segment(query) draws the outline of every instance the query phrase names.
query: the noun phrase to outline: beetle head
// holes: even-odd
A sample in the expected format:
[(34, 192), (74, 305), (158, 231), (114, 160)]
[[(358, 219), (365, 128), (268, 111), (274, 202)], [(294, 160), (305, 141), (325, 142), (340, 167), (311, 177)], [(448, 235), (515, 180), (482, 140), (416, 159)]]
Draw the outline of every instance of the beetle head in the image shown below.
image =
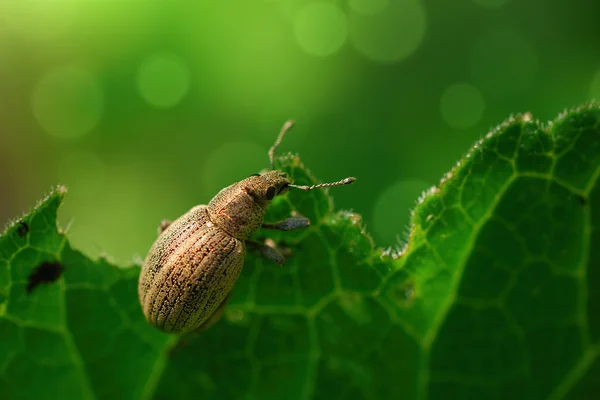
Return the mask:
[(266, 208), (272, 199), (276, 196), (284, 193), (288, 191), (290, 186), (290, 181), (286, 174), (280, 171), (272, 170), (274, 171), (267, 171), (260, 174), (254, 174), (239, 183), (243, 185), (245, 190), (253, 199), (257, 203), (265, 207)]
[(263, 222), (265, 213), (272, 199), (277, 195), (285, 193), (289, 189), (290, 182), (286, 174), (279, 171), (269, 171), (262, 174), (256, 174), (223, 189), (209, 202), (207, 210), (212, 221), (233, 236), (241, 240), (245, 239), (253, 232), (259, 229)]
[(207, 210), (212, 221), (231, 235), (241, 240), (245, 239), (262, 226), (265, 213), (270, 203), (275, 196), (285, 193), (291, 188), (303, 190), (310, 190), (343, 185), (353, 183), (356, 178), (349, 177), (336, 182), (326, 183), (308, 186), (292, 184), (286, 174), (274, 169), (275, 152), (285, 134), (293, 127), (294, 121), (288, 121), (284, 125), (274, 144), (268, 153), (272, 170), (259, 174), (255, 174), (220, 191), (208, 204)]

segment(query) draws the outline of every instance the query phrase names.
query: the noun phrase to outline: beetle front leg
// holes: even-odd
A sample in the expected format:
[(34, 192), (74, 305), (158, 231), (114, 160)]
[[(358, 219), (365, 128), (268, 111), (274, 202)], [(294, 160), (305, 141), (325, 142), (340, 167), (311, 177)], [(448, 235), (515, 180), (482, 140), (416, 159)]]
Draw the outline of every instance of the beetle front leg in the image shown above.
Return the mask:
[(162, 220), (158, 228), (158, 232), (159, 236), (161, 234), (171, 225), (172, 221), (170, 220)]
[(270, 260), (275, 262), (280, 265), (283, 266), (285, 262), (285, 258), (283, 254), (276, 248), (275, 243), (271, 240), (267, 239), (264, 244), (262, 243), (250, 240), (246, 240), (245, 242), (247, 245), (256, 249), (260, 252), (262, 256)]
[(301, 228), (307, 227), (310, 225), (310, 221), (308, 218), (301, 216), (294, 216), (275, 223), (269, 224), (263, 224), (261, 228), (268, 229), (275, 229), (284, 231), (288, 231)]

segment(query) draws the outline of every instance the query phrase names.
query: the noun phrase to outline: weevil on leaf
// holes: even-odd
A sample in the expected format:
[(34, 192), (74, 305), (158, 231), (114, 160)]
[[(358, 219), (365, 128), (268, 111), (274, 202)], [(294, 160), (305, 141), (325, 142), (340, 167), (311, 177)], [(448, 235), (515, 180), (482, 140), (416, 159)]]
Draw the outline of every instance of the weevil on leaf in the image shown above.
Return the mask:
[(276, 196), (284, 194), (291, 188), (308, 191), (321, 188), (345, 185), (354, 182), (355, 178), (349, 177), (336, 182), (307, 186), (292, 184), (286, 174), (274, 168), (275, 151), (285, 135), (294, 125), (294, 121), (287, 121), (269, 151), (271, 171), (252, 175), (223, 189), (206, 205), (198, 205), (173, 222), (163, 221), (159, 228), (159, 236), (149, 251), (142, 268), (138, 284), (138, 294), (145, 317), (150, 324), (166, 332), (179, 333), (202, 330), (219, 320), (229, 300), (231, 291), (241, 272), (247, 246), (254, 247), (265, 257), (283, 266), (285, 258), (271, 241), (261, 243), (249, 240), (250, 235), (262, 228), (286, 231), (310, 226), (310, 219), (297, 215), (275, 223), (264, 223), (264, 217), (271, 200)]

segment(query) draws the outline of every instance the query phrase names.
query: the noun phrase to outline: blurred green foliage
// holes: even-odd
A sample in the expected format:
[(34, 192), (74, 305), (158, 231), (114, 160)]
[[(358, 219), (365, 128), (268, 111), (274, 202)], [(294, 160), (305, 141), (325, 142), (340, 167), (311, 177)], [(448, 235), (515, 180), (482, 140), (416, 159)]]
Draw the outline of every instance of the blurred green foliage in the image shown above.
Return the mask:
[(361, 213), (378, 243), (391, 246), (403, 240), (401, 227), (408, 224), (409, 211), (420, 191), (434, 185), (476, 139), (511, 113), (529, 111), (546, 121), (565, 107), (600, 95), (599, 2), (588, 0), (546, 2), (507, 0), (344, 0), (175, 1), (0, 1), (0, 224), (24, 211), (51, 186), (61, 182), (71, 190), (61, 214), (62, 225), (70, 223), (70, 237), (75, 246), (94, 256), (105, 251), (121, 261), (144, 255), (154, 239), (158, 222), (163, 218), (176, 218), (194, 205), (207, 202), (220, 188), (268, 166), (266, 152), (284, 121), (292, 117), (299, 123), (281, 147), (299, 153), (315, 174), (326, 181), (353, 174), (360, 181), (336, 195), (337, 205)]

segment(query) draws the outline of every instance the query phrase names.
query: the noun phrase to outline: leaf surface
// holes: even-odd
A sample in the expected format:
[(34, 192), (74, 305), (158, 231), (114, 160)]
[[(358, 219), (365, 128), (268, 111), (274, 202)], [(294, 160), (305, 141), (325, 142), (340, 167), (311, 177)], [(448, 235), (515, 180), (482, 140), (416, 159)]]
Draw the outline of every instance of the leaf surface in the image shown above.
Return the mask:
[[(413, 213), (409, 242), (399, 254), (375, 247), (357, 214), (335, 210), (327, 191), (293, 191), (273, 203), (267, 220), (279, 220), (296, 211), (312, 219), (311, 228), (295, 232), (259, 232), (257, 240), (269, 236), (292, 251), (283, 269), (250, 252), (223, 320), (203, 333), (178, 337), (164, 334), (146, 324), (137, 301), (138, 266), (118, 267), (104, 259), (92, 260), (71, 248), (65, 235), (56, 226), (56, 212), (66, 191), (59, 186), (30, 213), (9, 226), (0, 239), (0, 396), (4, 399), (25, 398), (135, 399), (139, 398), (268, 399), (475, 399), (587, 399), (600, 391), (600, 107), (591, 105), (565, 113), (547, 127), (524, 115), (511, 118), (478, 142), (443, 180), (420, 200)], [(280, 158), (282, 169), (300, 184), (317, 181), (294, 155)]]

